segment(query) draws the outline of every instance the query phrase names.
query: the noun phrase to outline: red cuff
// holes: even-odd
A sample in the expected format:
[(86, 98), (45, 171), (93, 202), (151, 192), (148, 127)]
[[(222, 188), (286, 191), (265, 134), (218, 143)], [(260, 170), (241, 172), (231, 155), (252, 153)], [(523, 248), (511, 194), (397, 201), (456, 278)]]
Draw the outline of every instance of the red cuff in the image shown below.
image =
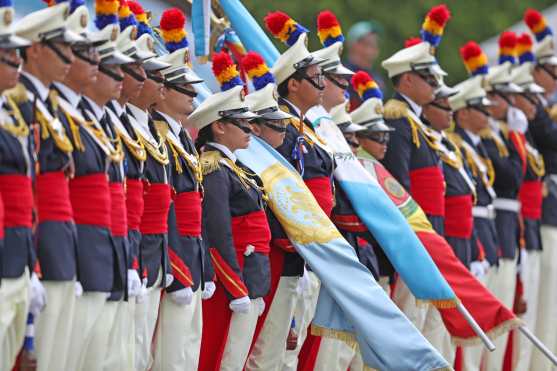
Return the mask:
[(184, 287), (189, 287), (193, 285), (193, 281), (190, 270), (180, 257), (176, 254), (170, 246), (169, 246), (168, 250), (173, 277), (178, 280)]
[(240, 298), (248, 295), (248, 289), (240, 278), (221, 256), (216, 248), (209, 248), (210, 253), (212, 262), (217, 276), (227, 291), (235, 298)]
[(295, 247), (291, 244), (290, 240), (285, 238), (286, 239), (273, 239), (272, 241), (272, 245), (281, 249), (285, 251), (286, 252), (291, 253), (296, 252)]

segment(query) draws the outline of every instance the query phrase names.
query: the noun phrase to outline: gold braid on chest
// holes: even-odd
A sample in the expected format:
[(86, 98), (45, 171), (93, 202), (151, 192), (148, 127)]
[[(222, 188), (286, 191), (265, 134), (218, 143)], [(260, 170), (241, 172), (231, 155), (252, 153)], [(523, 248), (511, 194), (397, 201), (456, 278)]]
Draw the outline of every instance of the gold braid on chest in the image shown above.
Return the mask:
[(197, 183), (201, 184), (203, 180), (203, 173), (201, 165), (199, 158), (196, 154), (190, 154), (186, 152), (183, 148), (175, 144), (174, 144), (172, 140), (167, 139), (168, 144), (174, 157), (176, 168), (177, 173), (182, 174), (183, 170), (181, 163), (181, 159), (184, 159), (186, 163), (192, 172), (194, 176)]
[(84, 121), (83, 124), (90, 134), (91, 133), (108, 151), (108, 157), (112, 162), (119, 163), (123, 161), (125, 155), (123, 149), (122, 141), (118, 136), (115, 138), (110, 138), (102, 128), (97, 128), (95, 124), (91, 121)]
[(118, 136), (132, 155), (135, 158), (139, 161), (146, 161), (147, 153), (144, 145), (140, 138), (138, 132), (133, 127), (134, 134), (139, 139), (135, 140), (130, 136), (123, 133), (118, 129), (115, 129)]
[(14, 122), (6, 122), (0, 123), (0, 127), (8, 132), (15, 137), (19, 137), (23, 138), (29, 136), (29, 128), (24, 119), (17, 105), (10, 97), (6, 97), (7, 103), (9, 107), (8, 114), (12, 117)]
[(41, 135), (41, 139), (44, 140), (48, 139), (51, 136), (57, 148), (66, 153), (69, 153), (73, 151), (73, 147), (72, 143), (66, 134), (65, 129), (60, 122), (60, 130), (58, 131), (39, 109), (35, 108), (35, 116), (40, 126)]

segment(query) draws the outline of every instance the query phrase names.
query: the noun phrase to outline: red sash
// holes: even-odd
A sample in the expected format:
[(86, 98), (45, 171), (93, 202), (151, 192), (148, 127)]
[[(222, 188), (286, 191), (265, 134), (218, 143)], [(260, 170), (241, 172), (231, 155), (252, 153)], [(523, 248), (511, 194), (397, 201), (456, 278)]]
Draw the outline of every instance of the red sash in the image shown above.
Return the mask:
[(473, 223), (472, 208), (473, 206), (472, 195), (461, 195), (457, 196), (447, 196), (445, 199), (445, 219), (444, 224), (445, 232), (445, 236), (450, 237), (463, 238), (467, 239), (471, 238), (473, 230)]
[(202, 210), (201, 205), (201, 196), (200, 192), (184, 192), (176, 195), (174, 200), (175, 204), (175, 209), (179, 234), (182, 236), (199, 237), (201, 233)]
[(171, 197), (171, 191), (168, 184), (160, 183), (144, 183), (144, 193), (143, 197), (144, 201), (144, 211), (141, 219), (140, 230), (142, 234), (163, 234), (168, 232), (168, 224), (167, 220)]
[(340, 229), (350, 232), (366, 232), (367, 230), (366, 226), (363, 224), (357, 215), (344, 215), (332, 214), (332, 220), (336, 226)]
[(433, 216), (444, 216), (445, 208), (445, 199), (444, 195), (445, 191), (445, 186), (444, 177), (441, 168), (437, 166), (432, 166), (430, 167), (415, 169), (410, 171), (410, 194), (426, 214)]
[(32, 228), (32, 222), (33, 198), (31, 178), (24, 175), (8, 174), (10, 175), (0, 175), (0, 193), (2, 197), (4, 205), (4, 227), (23, 227)]
[(543, 197), (542, 192), (543, 186), (541, 180), (536, 180), (532, 181), (524, 181), (520, 189), (519, 195), (519, 199), (521, 203), (521, 214), (526, 218), (530, 219), (537, 220), (541, 218), (542, 210), (542, 205)]
[(123, 183), (112, 182), (109, 184), (111, 199), (111, 231), (114, 236), (122, 237), (127, 236), (127, 224), (126, 205), (124, 191), (123, 187)]
[(136, 179), (126, 179), (126, 204), (127, 218), (128, 228), (131, 230), (139, 230), (142, 216), (144, 208), (143, 191), (143, 181)]
[(38, 217), (39, 222), (48, 221), (56, 221), (67, 222), (73, 220), (73, 212), (70, 200), (69, 187), (69, 182), (62, 171), (43, 173), (36, 177), (36, 189)]
[(110, 228), (110, 194), (108, 182), (108, 178), (106, 173), (96, 173), (77, 177), (69, 181), (70, 191), (70, 198), (74, 214), (74, 219), (77, 224), (82, 224), (93, 225)]
[(0, 240), (4, 238), (4, 207), (3, 200), (1, 192), (0, 193)]
[(267, 218), (265, 212), (261, 210), (258, 210), (242, 216), (233, 217), (231, 222), (233, 239), (239, 263), (243, 266), (243, 257), (248, 245), (252, 245), (254, 248), (254, 252), (265, 254), (269, 254), (270, 248), (271, 234)]
[(330, 177), (317, 177), (315, 178), (303, 180), (308, 188), (309, 188), (319, 205), (327, 215), (330, 216), (334, 205), (332, 186)]

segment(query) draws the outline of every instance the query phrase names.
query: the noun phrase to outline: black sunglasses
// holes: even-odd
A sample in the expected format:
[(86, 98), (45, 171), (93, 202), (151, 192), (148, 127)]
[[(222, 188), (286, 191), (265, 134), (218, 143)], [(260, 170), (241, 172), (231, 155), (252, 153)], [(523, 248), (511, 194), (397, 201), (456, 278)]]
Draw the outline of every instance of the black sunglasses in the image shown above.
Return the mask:
[(152, 80), (158, 83), (162, 83), (161, 84), (165, 82), (165, 79), (161, 77), (154, 73), (150, 72), (146, 72), (147, 77)]
[(429, 105), (441, 110), (442, 110), (446, 112), (451, 112), (451, 108), (448, 106), (441, 105), (440, 103), (434, 102), (430, 102)]
[(339, 81), (336, 79), (334, 74), (329, 73), (325, 73), (324, 76), (332, 83), (339, 88), (343, 90), (347, 90), (348, 89), (350, 85), (348, 83), (344, 84)]
[(484, 106), (474, 105), (469, 106), (467, 107), (470, 108), (479, 112), (488, 117), (490, 116), (490, 114), (486, 109)]
[(307, 75), (305, 72), (300, 74), (301, 78), (307, 81), (316, 89), (321, 91), (324, 90), (324, 80), (325, 76), (324, 75), (320, 73), (316, 75), (312, 76)]
[(129, 66), (128, 65), (125, 65), (121, 66), (122, 71), (130, 76), (134, 79), (139, 82), (143, 82), (147, 79), (145, 77), (141, 75)]
[(557, 80), (557, 76), (554, 71), (554, 68), (553, 70), (549, 68), (548, 68), (546, 64), (544, 64), (540, 66), (543, 70), (549, 74), (554, 80)]
[(252, 132), (252, 130), (250, 126), (249, 125), (245, 125), (236, 120), (237, 119), (228, 118), (227, 121), (227, 123), (229, 123), (243, 131), (243, 132), (247, 134), (251, 134)]
[(388, 132), (368, 132), (366, 133), (358, 133), (358, 136), (367, 139), (374, 141), (380, 144), (386, 144), (389, 142), (390, 138), (390, 133)]
[[(272, 123), (272, 121), (261, 121), (262, 124), (276, 132), (281, 133), (285, 133), (287, 129), (286, 125), (282, 126), (283, 125), (277, 125)], [(272, 120), (275, 121), (283, 121), (281, 120)]]
[(435, 76), (429, 73), (422, 72), (418, 70), (412, 71), (423, 80), (430, 86), (433, 88), (437, 88), (440, 87), (439, 82)]
[(106, 66), (101, 64), (100, 66), (99, 64), (99, 71), (108, 76), (114, 80), (118, 82), (120, 82), (124, 80), (124, 78), (123, 74), (120, 74)]
[(197, 97), (198, 93), (194, 91), (189, 90), (178, 85), (166, 82), (164, 84), (165, 86), (178, 92), (193, 98)]

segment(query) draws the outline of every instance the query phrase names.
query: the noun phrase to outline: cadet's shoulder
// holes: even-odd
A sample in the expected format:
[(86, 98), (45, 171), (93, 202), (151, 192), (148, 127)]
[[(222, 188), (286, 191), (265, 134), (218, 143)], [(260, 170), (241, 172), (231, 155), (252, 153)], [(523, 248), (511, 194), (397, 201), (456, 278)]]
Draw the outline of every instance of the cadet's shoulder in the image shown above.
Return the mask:
[(16, 86), (3, 92), (3, 95), (15, 102), (17, 105), (21, 105), (30, 104), (30, 102), (27, 90), (23, 84), (19, 82)]

